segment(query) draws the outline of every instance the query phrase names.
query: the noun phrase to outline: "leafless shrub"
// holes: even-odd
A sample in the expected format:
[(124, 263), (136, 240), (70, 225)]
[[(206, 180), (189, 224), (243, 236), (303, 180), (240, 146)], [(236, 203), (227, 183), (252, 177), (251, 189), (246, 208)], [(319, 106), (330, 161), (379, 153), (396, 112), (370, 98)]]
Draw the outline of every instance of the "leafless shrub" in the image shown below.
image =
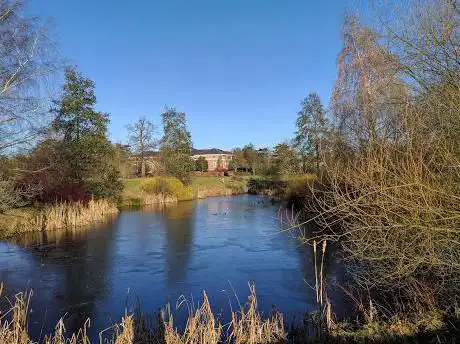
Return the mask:
[(381, 38), (370, 28), (363, 27), (356, 18), (347, 18), (344, 31), (344, 47), (338, 58), (338, 75), (331, 106), (335, 117), (335, 140), (332, 153), (323, 158), (324, 173), (311, 192), (312, 201), (307, 202), (308, 211), (317, 215), (309, 219), (328, 229), (318, 234), (323, 239), (339, 241), (343, 246), (345, 262), (356, 284), (365, 290), (377, 290), (399, 295), (406, 304), (419, 303), (429, 306), (450, 303), (460, 289), (460, 153), (458, 142), (460, 138), (460, 66), (458, 55), (460, 45), (458, 11), (453, 1), (435, 0), (422, 3), (416, 2), (402, 19), (402, 27), (392, 27), (386, 22), (392, 49), (383, 48)]
[(4, 213), (10, 209), (26, 205), (30, 199), (37, 195), (40, 191), (40, 185), (25, 185), (21, 187), (17, 187), (12, 181), (8, 180), (0, 180), (0, 213)]

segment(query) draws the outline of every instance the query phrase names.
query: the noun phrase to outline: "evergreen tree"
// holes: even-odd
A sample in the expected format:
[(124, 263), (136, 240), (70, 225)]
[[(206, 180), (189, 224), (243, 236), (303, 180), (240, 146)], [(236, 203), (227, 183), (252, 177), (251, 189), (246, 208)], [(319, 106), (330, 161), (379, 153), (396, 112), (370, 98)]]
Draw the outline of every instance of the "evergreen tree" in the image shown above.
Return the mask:
[(306, 157), (313, 157), (316, 164), (316, 170), (319, 170), (320, 157), (321, 151), (321, 144), (328, 131), (328, 122), (324, 108), (317, 93), (311, 93), (301, 103), (302, 107), (298, 114), (296, 124), (297, 128), (296, 135), (294, 139), (294, 145), (301, 153), (303, 160), (303, 165), (304, 172), (306, 167)]
[(244, 157), (244, 154), (241, 148), (234, 148), (232, 151), (233, 156), (231, 161), (230, 162), (230, 169), (236, 172), (238, 172), (238, 170), (244, 168), (246, 172), (247, 170), (247, 163)]
[(244, 159), (250, 167), (252, 172), (252, 176), (256, 174), (256, 166), (258, 165), (259, 159), (259, 155), (257, 151), (252, 143), (248, 143), (250, 144), (245, 145), (242, 150), (244, 158)]
[(78, 73), (75, 69), (67, 69), (65, 75), (65, 83), (61, 99), (54, 102), (55, 106), (51, 111), (55, 116), (53, 127), (62, 138), (61, 147), (66, 160), (70, 166), (68, 179), (70, 183), (81, 185), (89, 192), (96, 196), (107, 197), (115, 196), (121, 189), (118, 170), (114, 163), (115, 149), (107, 138), (107, 127), (109, 120), (108, 114), (96, 111), (94, 108), (96, 101), (94, 82)]

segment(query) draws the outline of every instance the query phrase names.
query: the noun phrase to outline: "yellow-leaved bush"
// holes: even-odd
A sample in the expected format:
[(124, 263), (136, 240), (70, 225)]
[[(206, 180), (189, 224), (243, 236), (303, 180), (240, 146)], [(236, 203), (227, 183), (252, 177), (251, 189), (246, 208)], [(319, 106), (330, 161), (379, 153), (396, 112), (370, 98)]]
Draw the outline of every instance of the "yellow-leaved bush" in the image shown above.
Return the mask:
[(193, 194), (192, 190), (190, 186), (186, 186), (178, 179), (174, 177), (158, 176), (160, 177), (155, 177), (149, 178), (141, 182), (140, 187), (144, 192), (150, 195), (160, 195), (164, 197), (173, 198), (177, 198), (178, 201), (183, 200), (189, 200), (193, 199)]

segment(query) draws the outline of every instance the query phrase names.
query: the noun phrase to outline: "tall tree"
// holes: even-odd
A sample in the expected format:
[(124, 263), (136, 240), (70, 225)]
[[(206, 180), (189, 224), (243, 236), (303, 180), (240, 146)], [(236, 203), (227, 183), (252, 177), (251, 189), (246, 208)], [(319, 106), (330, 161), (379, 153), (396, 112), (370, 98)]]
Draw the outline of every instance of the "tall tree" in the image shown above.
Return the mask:
[(192, 145), (191, 135), (187, 128), (186, 115), (184, 112), (179, 112), (174, 108), (167, 108), (165, 112), (162, 115), (163, 129), (164, 135), (161, 141), (160, 149), (162, 158), (165, 164), (167, 173), (176, 177), (186, 184), (190, 182), (190, 174), (194, 169), (194, 162), (191, 157)]
[(158, 145), (158, 141), (155, 137), (156, 129), (155, 125), (149, 120), (145, 117), (141, 117), (136, 123), (126, 126), (129, 132), (129, 143), (134, 153), (136, 153), (139, 157), (141, 165), (141, 176), (144, 177), (146, 173), (146, 168), (145, 153), (150, 150), (154, 150)]
[(259, 156), (257, 151), (252, 143), (250, 143), (246, 145), (242, 148), (243, 154), (245, 160), (251, 168), (253, 176), (254, 175), (256, 174), (256, 167), (258, 163), (259, 159)]
[(55, 107), (50, 110), (55, 116), (53, 127), (62, 139), (62, 145), (66, 158), (70, 165), (70, 182), (83, 185), (85, 181), (98, 178), (116, 180), (116, 170), (114, 166), (110, 165), (114, 151), (113, 147), (107, 138), (108, 114), (96, 111), (94, 107), (96, 103), (96, 99), (93, 81), (84, 77), (74, 69), (67, 69), (65, 75), (65, 83), (61, 99), (54, 102)]
[(342, 138), (351, 146), (356, 149), (363, 150), (371, 149), (378, 141), (397, 140), (401, 138), (399, 133), (403, 124), (400, 114), (402, 107), (406, 104), (408, 93), (400, 77), (401, 67), (397, 57), (379, 43), (380, 36), (371, 28), (361, 25), (358, 18), (354, 16), (346, 16), (342, 31), (343, 47), (339, 54), (337, 61), (337, 75), (331, 100), (331, 105), (337, 127)]
[(290, 144), (286, 142), (282, 142), (274, 147), (274, 156), (273, 163), (276, 173), (282, 174), (297, 173), (299, 170), (299, 161), (297, 152), (293, 148)]
[(206, 159), (202, 156), (195, 161), (195, 170), (198, 171), (203, 172), (207, 172), (208, 170), (208, 163)]
[(245, 168), (245, 171), (247, 171), (247, 161), (245, 160), (244, 153), (241, 148), (234, 148), (232, 151), (233, 154), (232, 159), (230, 162), (230, 169), (234, 170), (236, 172), (241, 168)]
[(14, 0), (1, 0), (0, 5), (0, 154), (7, 154), (13, 152), (24, 145), (35, 143), (35, 139), (43, 130), (48, 123), (45, 116), (47, 111), (41, 89), (44, 79), (57, 69), (57, 65), (47, 30), (40, 18), (27, 16), (24, 10), (24, 1)]
[(303, 159), (303, 165), (304, 172), (306, 167), (306, 158), (309, 156), (314, 156), (317, 171), (319, 168), (321, 149), (321, 144), (328, 130), (328, 122), (324, 108), (317, 93), (310, 93), (303, 101), (301, 104), (302, 107), (298, 114), (296, 125), (297, 129), (294, 141), (295, 146), (299, 149)]
[(119, 171), (122, 178), (127, 178), (133, 175), (133, 168), (132, 164), (130, 160), (130, 154), (129, 147), (126, 145), (120, 143), (116, 143), (114, 146), (115, 155), (114, 156), (114, 161)]

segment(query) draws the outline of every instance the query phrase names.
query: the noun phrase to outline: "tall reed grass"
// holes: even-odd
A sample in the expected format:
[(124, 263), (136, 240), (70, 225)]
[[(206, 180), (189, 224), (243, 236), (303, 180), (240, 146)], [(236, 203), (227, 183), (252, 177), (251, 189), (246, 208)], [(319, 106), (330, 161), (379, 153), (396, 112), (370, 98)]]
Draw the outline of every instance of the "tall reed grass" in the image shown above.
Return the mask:
[[(203, 292), (203, 302), (196, 310), (190, 303), (187, 322), (184, 330), (180, 331), (174, 326), (173, 317), (169, 307), (165, 307), (158, 319), (160, 323), (156, 329), (149, 329), (144, 317), (141, 313), (131, 314), (125, 314), (120, 323), (114, 325), (108, 328), (114, 330), (111, 339), (104, 339), (102, 333), (99, 337), (100, 343), (125, 344), (141, 343), (190, 344), (245, 343), (252, 344), (275, 343), (284, 342), (287, 338), (283, 316), (280, 312), (272, 311), (268, 319), (264, 319), (258, 310), (255, 286), (252, 283), (247, 303), (238, 310), (232, 313), (232, 321), (223, 326), (213, 312), (206, 292)], [(27, 332), (27, 318), (32, 291), (15, 295), (15, 302), (11, 304), (11, 308), (4, 313), (0, 313), (0, 344), (34, 344)], [(64, 319), (60, 319), (56, 325), (54, 333), (45, 337), (40, 343), (47, 344), (91, 344), (87, 329), (91, 326), (89, 319), (80, 330), (69, 336), (65, 335)], [(0, 293), (3, 287), (0, 283)]]
[(61, 229), (66, 228), (73, 228), (90, 225), (96, 223), (101, 222), (111, 215), (118, 213), (118, 209), (114, 204), (102, 199), (103, 200), (91, 200), (87, 203), (77, 202), (69, 202), (57, 203), (38, 210), (32, 210), (14, 214), (2, 215), (3, 221), (2, 236), (9, 236), (20, 233), (36, 231), (44, 231)]
[(232, 319), (230, 329), (229, 327), (230, 333), (229, 339), (233, 341), (237, 344), (250, 343), (250, 344), (263, 343), (277, 343), (286, 340), (286, 335), (283, 315), (277, 311), (273, 309), (268, 319), (263, 319), (261, 315), (258, 311), (255, 285), (250, 283), (250, 293), (246, 305), (240, 308), (240, 310), (232, 313)]

